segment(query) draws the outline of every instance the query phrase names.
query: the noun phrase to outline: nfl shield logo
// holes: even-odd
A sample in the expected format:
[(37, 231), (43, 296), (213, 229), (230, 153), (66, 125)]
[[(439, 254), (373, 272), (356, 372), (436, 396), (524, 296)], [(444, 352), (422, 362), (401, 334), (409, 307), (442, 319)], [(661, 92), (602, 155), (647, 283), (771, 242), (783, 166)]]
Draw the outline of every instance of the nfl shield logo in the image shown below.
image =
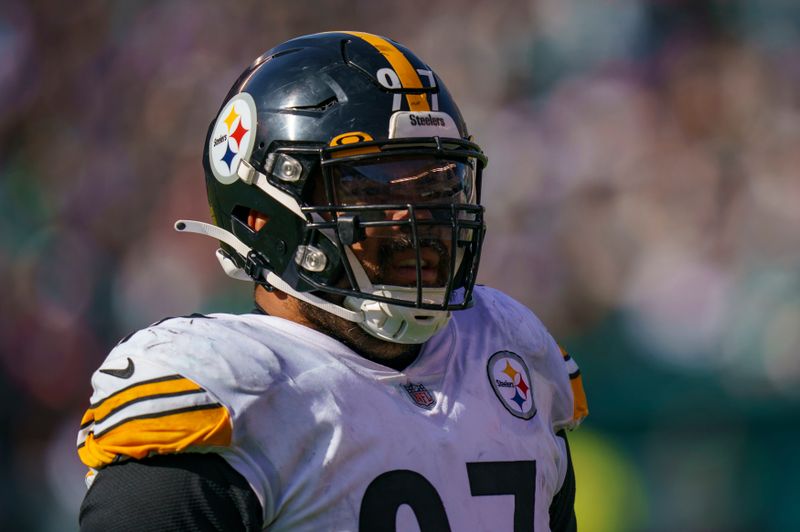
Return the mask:
[(422, 384), (409, 383), (403, 386), (416, 405), (427, 410), (431, 410), (435, 404), (435, 399)]

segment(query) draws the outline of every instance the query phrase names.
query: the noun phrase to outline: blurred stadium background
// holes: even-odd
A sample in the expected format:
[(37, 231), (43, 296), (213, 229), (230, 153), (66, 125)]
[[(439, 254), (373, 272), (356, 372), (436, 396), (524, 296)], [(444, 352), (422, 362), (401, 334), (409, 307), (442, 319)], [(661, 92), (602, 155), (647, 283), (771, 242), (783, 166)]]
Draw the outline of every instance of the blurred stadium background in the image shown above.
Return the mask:
[(238, 73), (262, 51), (297, 34), (335, 29), (358, 29), (390, 36), (417, 51), (445, 80), (490, 159), (484, 190), (490, 225), (481, 281), (508, 291), (533, 308), (582, 365), (592, 414), (572, 440), (579, 484), (578, 511), (582, 531), (800, 531), (800, 155), (800, 3), (792, 0), (625, 0), (355, 1), (172, 2), (4, 0), (0, 8), (0, 295), (0, 528), (4, 530), (75, 530), (85, 474), (74, 453), (75, 432), (90, 393), (89, 376), (119, 337), (167, 315), (250, 309), (250, 286), (225, 279), (213, 257), (212, 241), (172, 233), (176, 217), (208, 219), (200, 159), (206, 127)]

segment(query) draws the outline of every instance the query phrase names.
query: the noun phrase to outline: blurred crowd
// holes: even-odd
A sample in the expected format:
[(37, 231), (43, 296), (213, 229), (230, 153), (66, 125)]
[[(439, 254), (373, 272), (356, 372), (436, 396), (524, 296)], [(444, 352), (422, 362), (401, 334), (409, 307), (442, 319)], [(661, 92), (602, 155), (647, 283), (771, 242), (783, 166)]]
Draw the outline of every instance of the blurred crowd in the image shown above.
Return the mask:
[(573, 440), (579, 485), (578, 508), (582, 531), (800, 530), (797, 443), (800, 425), (800, 4), (789, 0), (507, 0), (382, 3), (378, 1), (171, 2), (89, 1), (67, 5), (43, 0), (5, 0), (0, 8), (0, 274), (4, 284), (0, 330), (0, 530), (75, 530), (84, 471), (74, 452), (76, 430), (91, 391), (89, 377), (119, 337), (168, 315), (251, 309), (251, 287), (225, 278), (213, 257), (214, 242), (172, 232), (175, 218), (209, 219), (200, 163), (205, 131), (233, 80), (260, 52), (299, 33), (356, 28), (392, 37), (416, 51), (444, 79), (489, 159), (482, 192), (489, 225), (480, 281), (505, 290), (531, 307), (582, 365), (593, 413)]

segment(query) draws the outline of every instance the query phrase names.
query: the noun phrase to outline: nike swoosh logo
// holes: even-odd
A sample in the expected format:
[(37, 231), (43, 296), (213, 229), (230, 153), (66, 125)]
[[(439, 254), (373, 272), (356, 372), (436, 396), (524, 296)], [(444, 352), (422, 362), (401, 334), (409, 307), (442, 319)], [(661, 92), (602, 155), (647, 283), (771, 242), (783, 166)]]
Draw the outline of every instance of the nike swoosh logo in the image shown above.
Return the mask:
[(100, 369), (99, 371), (106, 374), (123, 379), (128, 379), (133, 375), (135, 367), (133, 362), (131, 358), (127, 358), (127, 366), (122, 369)]

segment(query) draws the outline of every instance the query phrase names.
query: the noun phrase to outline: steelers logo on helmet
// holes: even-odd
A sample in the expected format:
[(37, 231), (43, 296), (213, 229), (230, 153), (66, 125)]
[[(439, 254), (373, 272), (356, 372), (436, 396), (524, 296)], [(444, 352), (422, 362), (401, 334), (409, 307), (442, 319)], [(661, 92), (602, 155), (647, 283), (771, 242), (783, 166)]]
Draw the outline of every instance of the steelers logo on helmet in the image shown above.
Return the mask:
[(521, 357), (510, 351), (500, 351), (493, 354), (489, 359), (487, 369), (489, 381), (497, 396), (506, 409), (514, 416), (523, 419), (530, 419), (537, 413), (533, 397), (533, 386), (528, 368)]
[(252, 152), (256, 134), (256, 108), (254, 100), (249, 93), (244, 92), (236, 95), (223, 107), (216, 120), (212, 135), (209, 140), (209, 162), (215, 178), (221, 183), (230, 184), (238, 180), (237, 171), (241, 159), (247, 160)]

